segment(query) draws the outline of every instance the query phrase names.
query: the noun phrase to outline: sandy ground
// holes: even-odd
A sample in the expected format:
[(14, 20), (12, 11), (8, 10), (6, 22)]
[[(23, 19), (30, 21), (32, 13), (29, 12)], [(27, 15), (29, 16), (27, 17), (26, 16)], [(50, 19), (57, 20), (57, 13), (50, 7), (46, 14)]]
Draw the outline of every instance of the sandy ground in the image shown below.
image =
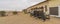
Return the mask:
[(0, 17), (0, 24), (60, 24), (60, 19), (59, 19), (52, 17), (51, 18), (51, 19), (44, 22), (43, 21), (39, 19), (35, 19), (34, 17), (30, 17), (29, 15), (22, 13), (21, 13), (17, 15), (12, 15), (4, 17)]

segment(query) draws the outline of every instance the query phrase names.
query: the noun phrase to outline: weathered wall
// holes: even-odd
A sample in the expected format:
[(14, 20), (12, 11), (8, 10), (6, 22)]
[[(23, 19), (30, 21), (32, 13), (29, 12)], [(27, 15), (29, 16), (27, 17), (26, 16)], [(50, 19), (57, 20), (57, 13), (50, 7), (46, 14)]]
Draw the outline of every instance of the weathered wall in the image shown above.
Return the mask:
[(60, 5), (59, 1), (60, 3), (60, 0), (50, 0), (45, 2), (44, 2), (33, 6), (28, 8), (27, 11), (28, 13), (29, 11), (29, 10), (34, 8), (43, 6), (47, 5), (47, 11), (48, 9), (47, 14), (49, 14), (49, 7), (56, 7)]
[(60, 0), (50, 0), (48, 6), (50, 7), (54, 7), (60, 5)]
[(50, 14), (49, 8), (52, 7), (58, 7), (60, 4), (60, 0), (50, 0), (48, 4), (48, 13)]

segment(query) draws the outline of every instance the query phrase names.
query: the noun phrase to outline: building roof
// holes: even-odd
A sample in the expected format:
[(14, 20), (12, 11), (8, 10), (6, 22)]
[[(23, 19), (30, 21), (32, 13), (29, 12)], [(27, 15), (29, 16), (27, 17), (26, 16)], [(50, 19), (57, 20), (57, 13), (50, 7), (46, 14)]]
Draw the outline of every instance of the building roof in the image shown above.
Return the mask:
[(28, 9), (35, 6), (46, 2), (50, 0), (45, 0), (47, 1), (44, 1), (34, 5), (27, 8)]

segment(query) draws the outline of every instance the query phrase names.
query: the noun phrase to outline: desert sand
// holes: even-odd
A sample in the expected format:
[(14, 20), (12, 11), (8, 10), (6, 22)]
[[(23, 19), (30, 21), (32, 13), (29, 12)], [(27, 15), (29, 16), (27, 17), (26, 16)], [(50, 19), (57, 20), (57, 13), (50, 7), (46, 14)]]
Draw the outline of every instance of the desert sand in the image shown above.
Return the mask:
[(0, 24), (60, 24), (60, 19), (52, 17), (51, 16), (50, 20), (46, 20), (44, 23), (41, 19), (37, 19), (35, 18), (30, 16), (29, 14), (20, 13), (16, 15), (11, 15), (3, 17), (0, 17)]

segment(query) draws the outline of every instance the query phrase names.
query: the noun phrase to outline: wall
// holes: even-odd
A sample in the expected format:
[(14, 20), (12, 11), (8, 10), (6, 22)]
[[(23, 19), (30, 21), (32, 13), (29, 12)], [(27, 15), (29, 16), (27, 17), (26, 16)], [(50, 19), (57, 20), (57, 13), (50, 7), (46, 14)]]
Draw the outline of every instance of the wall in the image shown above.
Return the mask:
[[(59, 4), (60, 0), (50, 0), (48, 4), (48, 9), (51, 7), (58, 7), (60, 4), (60, 2)], [(50, 10), (49, 13), (50, 15)], [(53, 16), (55, 16), (54, 14)]]

